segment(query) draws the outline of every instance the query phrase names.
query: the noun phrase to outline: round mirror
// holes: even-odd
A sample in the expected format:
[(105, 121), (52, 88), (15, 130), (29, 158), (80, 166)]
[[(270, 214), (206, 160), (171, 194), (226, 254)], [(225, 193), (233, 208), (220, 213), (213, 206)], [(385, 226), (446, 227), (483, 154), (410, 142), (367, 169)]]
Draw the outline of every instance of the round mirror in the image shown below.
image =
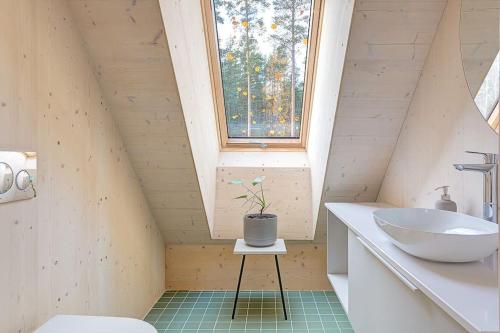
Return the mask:
[(31, 181), (30, 178), (30, 174), (25, 170), (20, 170), (16, 176), (16, 186), (19, 190), (23, 191), (27, 189), (29, 186)]
[(12, 187), (14, 179), (14, 176), (12, 168), (7, 164), (3, 162), (0, 162), (0, 194), (3, 194), (7, 192)]
[(500, 0), (489, 0), (485, 1), (471, 0), (462, 0), (460, 28), (460, 34), (462, 61), (467, 84), (472, 97), (479, 111), (483, 117), (488, 123), (492, 129), (499, 133), (500, 61), (499, 49), (500, 41)]

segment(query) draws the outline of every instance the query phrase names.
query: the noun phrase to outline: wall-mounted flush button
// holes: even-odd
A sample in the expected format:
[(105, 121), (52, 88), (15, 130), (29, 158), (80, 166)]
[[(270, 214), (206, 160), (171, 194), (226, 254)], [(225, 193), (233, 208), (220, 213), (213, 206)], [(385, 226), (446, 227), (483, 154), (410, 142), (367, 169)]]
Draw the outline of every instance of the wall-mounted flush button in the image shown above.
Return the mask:
[(0, 194), (3, 194), (10, 190), (13, 184), (14, 180), (14, 174), (12, 168), (7, 163), (1, 162), (0, 163)]
[(36, 188), (37, 170), (37, 154), (33, 152), (5, 151), (0, 151), (0, 204), (3, 204), (15, 201), (31, 199), (37, 196)]
[(25, 170), (22, 170), (18, 172), (16, 176), (16, 186), (19, 190), (24, 191), (30, 186), (31, 181), (31, 177), (29, 173)]

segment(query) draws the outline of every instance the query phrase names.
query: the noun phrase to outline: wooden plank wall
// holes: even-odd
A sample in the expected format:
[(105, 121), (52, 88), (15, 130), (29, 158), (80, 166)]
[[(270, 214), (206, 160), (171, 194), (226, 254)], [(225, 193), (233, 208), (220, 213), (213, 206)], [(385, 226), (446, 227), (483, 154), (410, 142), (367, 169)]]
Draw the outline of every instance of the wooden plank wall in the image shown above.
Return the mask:
[[(233, 255), (234, 242), (226, 244), (210, 245), (167, 245), (166, 252), (166, 288), (170, 290), (232, 290), (236, 288), (241, 260), (241, 256)], [(288, 290), (326, 290), (331, 289), (326, 273), (326, 245), (314, 244), (303, 242), (286, 242), (288, 253), (280, 257), (280, 266), (283, 282), (283, 287)], [(275, 264), (272, 256), (248, 256), (245, 263), (244, 274), (242, 281), (242, 290), (279, 290), (277, 279)]]
[(0, 150), (38, 151), (38, 198), (0, 205), (0, 332), (30, 332), (53, 315), (60, 313), (142, 317), (164, 290), (164, 243), (146, 202), (107, 103), (95, 78), (79, 34), (65, 0), (6, 0), (0, 3)]
[(482, 175), (468, 172), (459, 172), (452, 167), (453, 163), (482, 163), (482, 157), (466, 154), (465, 150), (492, 152), (498, 151), (498, 141), (496, 133), (490, 128), (475, 105), (467, 86), (465, 79), (460, 50), (459, 28), (460, 20), (460, 0), (449, 0), (445, 13), (412, 103), (395, 151), (388, 169), (378, 200), (406, 207), (433, 207), (435, 202), (440, 196), (433, 188), (444, 185), (450, 185), (451, 198), (457, 202), (459, 211), (476, 216), (482, 216), (483, 181)]
[(234, 239), (243, 237), (243, 216), (249, 212), (257, 212), (256, 208), (250, 210), (248, 205), (243, 206), (243, 201), (233, 199), (246, 193), (244, 188), (228, 183), (233, 179), (245, 179), (247, 186), (253, 187), (250, 182), (256, 177), (262, 175), (266, 177), (263, 185), (266, 200), (270, 205), (267, 212), (278, 215), (278, 237), (290, 240), (311, 240), (314, 236), (312, 219), (311, 178), (309, 167), (297, 168), (272, 167), (268, 168), (230, 167), (218, 167), (217, 172), (217, 189), (214, 234), (214, 239)]
[[(443, 0), (422, 1), (418, 0), (399, 1), (356, 0), (340, 95), (321, 203), (328, 202), (358, 202), (375, 201), (377, 196), (404, 120), (447, 1)], [(326, 210), (321, 209), (316, 230), (316, 240), (325, 240)]]
[[(153, 215), (158, 224), (166, 243), (201, 243), (210, 241), (210, 236), (207, 217), (204, 208), (176, 80), (162, 19), (158, 0), (127, 1), (121, 0), (69, 0), (70, 6), (92, 61), (93, 67), (103, 92), (110, 104), (111, 111), (117, 123), (133, 167), (137, 174)], [(213, 171), (215, 181), (215, 167)]]

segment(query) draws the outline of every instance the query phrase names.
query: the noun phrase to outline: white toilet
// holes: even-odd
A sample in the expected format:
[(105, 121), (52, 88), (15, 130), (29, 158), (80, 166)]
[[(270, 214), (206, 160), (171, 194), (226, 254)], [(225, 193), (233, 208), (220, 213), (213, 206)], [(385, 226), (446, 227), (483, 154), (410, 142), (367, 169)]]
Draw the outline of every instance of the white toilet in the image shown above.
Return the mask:
[(89, 316), (65, 315), (57, 315), (48, 321), (33, 333), (158, 333), (156, 329), (151, 325), (141, 320), (131, 318), (119, 317)]

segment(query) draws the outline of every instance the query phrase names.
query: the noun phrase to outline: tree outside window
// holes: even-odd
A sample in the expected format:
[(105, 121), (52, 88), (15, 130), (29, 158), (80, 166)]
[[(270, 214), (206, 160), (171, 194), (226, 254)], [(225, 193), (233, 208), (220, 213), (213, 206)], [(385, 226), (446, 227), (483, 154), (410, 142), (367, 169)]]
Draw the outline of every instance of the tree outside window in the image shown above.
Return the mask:
[(224, 109), (228, 138), (300, 139), (304, 108), (304, 94), (310, 35), (312, 0), (212, 0), (215, 17), (215, 29), (220, 67)]

